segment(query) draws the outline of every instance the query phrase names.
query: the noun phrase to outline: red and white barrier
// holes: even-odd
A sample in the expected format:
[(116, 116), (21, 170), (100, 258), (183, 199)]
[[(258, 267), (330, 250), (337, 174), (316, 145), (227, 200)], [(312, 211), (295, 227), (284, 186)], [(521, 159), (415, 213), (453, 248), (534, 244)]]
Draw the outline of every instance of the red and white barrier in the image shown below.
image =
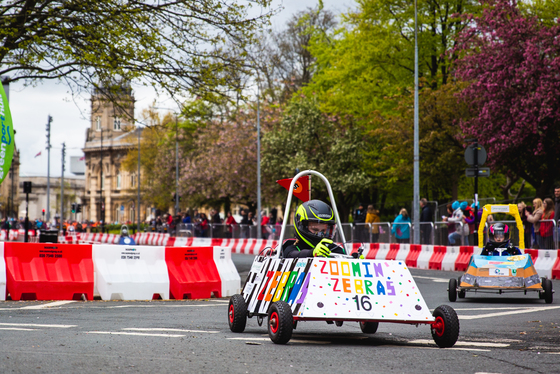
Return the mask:
[(165, 247), (159, 246), (135, 246), (93, 245), (93, 258), (95, 273), (95, 288), (103, 300), (152, 300), (154, 295), (158, 295), (163, 299), (169, 299), (169, 278), (167, 266), (165, 260)]
[(455, 271), (455, 264), (459, 255), (459, 247), (457, 246), (449, 246), (447, 247), (446, 248), (446, 252), (441, 264), (441, 270), (448, 271)]
[(417, 268), (424, 269), (429, 269), (429, 263), (431, 258), (433, 254), (433, 246), (431, 245), (422, 245), (421, 247), (421, 251), (418, 257), (417, 262)]
[(225, 297), (240, 293), (241, 291), (241, 280), (238, 272), (231, 258), (231, 249), (224, 247), (219, 247), (213, 246), (213, 256), (221, 281), (221, 297)]

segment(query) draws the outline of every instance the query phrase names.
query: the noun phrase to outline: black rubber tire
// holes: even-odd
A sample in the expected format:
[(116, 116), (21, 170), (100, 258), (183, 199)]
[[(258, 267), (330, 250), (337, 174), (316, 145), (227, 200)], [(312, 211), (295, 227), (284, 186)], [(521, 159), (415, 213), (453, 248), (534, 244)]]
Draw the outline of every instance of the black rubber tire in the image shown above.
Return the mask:
[(457, 298), (457, 280), (453, 278), (449, 280), (448, 293), (448, 298), (450, 302), (455, 302)]
[(544, 297), (545, 303), (550, 304), (553, 302), (553, 296), (552, 281), (549, 279), (544, 278), (542, 282), (542, 286), (544, 290)]
[(293, 316), (291, 308), (289, 304), (283, 301), (279, 301), (271, 304), (268, 314), (268, 333), (271, 340), (277, 344), (286, 344), (292, 337), (294, 321), (293, 320)]
[(368, 334), (373, 334), (377, 331), (379, 326), (379, 322), (359, 322), (360, 327), (363, 333)]
[(466, 295), (466, 291), (464, 290), (460, 290), (457, 294), (459, 299), (464, 299)]
[(231, 331), (239, 333), (243, 332), (246, 326), (247, 318), (247, 306), (243, 297), (241, 294), (234, 294), (230, 299), (228, 307), (228, 320), (229, 326)]
[(454, 309), (447, 305), (441, 305), (434, 310), (433, 315), (436, 319), (436, 323), (431, 326), (432, 337), (437, 345), (441, 348), (448, 348), (453, 347), (457, 340), (458, 340), (460, 327), (458, 317)]

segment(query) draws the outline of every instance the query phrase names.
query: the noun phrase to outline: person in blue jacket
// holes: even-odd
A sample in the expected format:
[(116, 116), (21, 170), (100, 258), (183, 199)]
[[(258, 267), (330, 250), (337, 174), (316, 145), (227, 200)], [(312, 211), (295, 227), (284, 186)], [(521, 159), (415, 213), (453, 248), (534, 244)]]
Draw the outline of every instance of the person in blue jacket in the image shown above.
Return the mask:
[(509, 228), (506, 224), (502, 223), (496, 223), (491, 225), (489, 229), (489, 240), (484, 247), (480, 255), (489, 256), (501, 256), (522, 255), (521, 250), (513, 245), (510, 241), (510, 232)]
[(119, 245), (136, 245), (136, 244), (133, 238), (129, 236), (128, 230), (126, 226), (123, 226), (121, 229), (121, 235), (119, 239)]
[(411, 223), (411, 220), (406, 209), (402, 208), (399, 213), (399, 214), (395, 219), (391, 230), (393, 235), (395, 235), (398, 243), (408, 243), (410, 240), (410, 225), (407, 223)]

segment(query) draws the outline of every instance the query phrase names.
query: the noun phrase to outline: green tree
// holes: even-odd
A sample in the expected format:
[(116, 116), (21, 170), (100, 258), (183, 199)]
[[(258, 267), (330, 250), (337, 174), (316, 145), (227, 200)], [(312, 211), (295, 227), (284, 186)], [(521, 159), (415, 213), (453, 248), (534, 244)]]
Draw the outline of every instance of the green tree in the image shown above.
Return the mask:
[[(361, 147), (363, 143), (361, 136), (361, 130), (350, 123), (346, 123), (340, 118), (323, 114), (320, 110), (316, 98), (295, 96), (286, 108), (280, 121), (274, 125), (263, 135), (262, 168), (264, 174), (272, 181), (293, 176), (296, 169), (302, 170), (311, 169), (321, 172), (328, 179), (331, 185), (343, 220), (348, 217), (352, 204), (356, 203), (361, 194), (371, 186), (372, 181), (362, 170), (363, 157)], [(318, 182), (313, 187), (314, 197), (324, 199), (328, 196), (322, 182)]]
[[(16, 0), (1, 2), (0, 7), (0, 76), (10, 76), (11, 81), (20, 80), (33, 81), (41, 79), (61, 78), (75, 89), (101, 88), (100, 83), (110, 82), (117, 78), (130, 82), (136, 79), (145, 78), (146, 82), (173, 96), (187, 92), (202, 96), (212, 95), (224, 88), (236, 88), (237, 81), (229, 79), (246, 66), (244, 48), (253, 40), (256, 30), (268, 19), (269, 13), (259, 17), (248, 17), (249, 6), (266, 7), (270, 5), (270, 0), (252, 0), (245, 4), (215, 0), (142, 1), (57, 0), (35, 1)], [(115, 93), (104, 91), (109, 96)]]

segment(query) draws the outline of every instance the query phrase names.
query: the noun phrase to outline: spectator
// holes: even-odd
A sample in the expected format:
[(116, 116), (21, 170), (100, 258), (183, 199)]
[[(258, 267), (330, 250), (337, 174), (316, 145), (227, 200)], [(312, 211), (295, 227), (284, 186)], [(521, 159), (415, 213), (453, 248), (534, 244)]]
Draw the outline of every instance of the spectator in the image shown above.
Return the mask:
[(420, 217), (421, 244), (433, 244), (431, 238), (432, 228), (431, 224), (433, 215), (432, 211), (428, 203), (426, 198), (422, 198), (420, 201), (421, 212)]
[(530, 214), (530, 207), (527, 207), (525, 203), (524, 202), (520, 202), (519, 204), (518, 202), (518, 208), (523, 227), (524, 233), (524, 240), (525, 248), (530, 248), (532, 245), (532, 239), (531, 241), (533, 227), (532, 223), (527, 220), (527, 216), (524, 212), (529, 211)]
[(465, 201), (460, 204), (460, 205), (464, 218), (463, 223), (464, 221), (464, 228), (463, 226), (465, 237), (465, 241), (466, 245), (469, 245), (469, 240), (468, 236), (473, 233), (475, 232), (474, 221), (475, 223), (475, 217), (474, 212), (471, 207), (470, 207), (466, 201)]
[(247, 223), (248, 221), (247, 232), (247, 238), (256, 238), (256, 231), (254, 237), (250, 226), (255, 225), (255, 220), (254, 216), (252, 212), (248, 212), (247, 218), (248, 216)]
[(229, 212), (228, 210), (227, 215), (226, 221), (225, 223), (227, 228), (227, 232), (226, 234), (227, 238), (231, 238), (233, 237), (233, 233), (234, 225), (238, 224), (237, 223), (230, 210)]
[(200, 228), (201, 236), (204, 237), (208, 237), (209, 225), (207, 217), (205, 213), (201, 213), (200, 216)]
[(544, 248), (543, 247), (542, 239), (540, 235), (540, 222), (542, 218), (543, 213), (544, 213), (542, 200), (539, 198), (535, 198), (533, 201), (533, 212), (531, 215), (527, 210), (525, 213), (528, 222), (532, 223), (533, 225), (535, 237), (535, 241), (540, 248)]
[(411, 221), (406, 209), (402, 208), (399, 213), (399, 214), (395, 219), (393, 223), (392, 229), (392, 233), (396, 238), (398, 243), (406, 243), (410, 241), (410, 225)]
[(264, 211), (262, 212), (261, 213), (261, 228), (262, 238), (266, 240), (268, 239), (270, 232), (268, 229), (268, 227), (270, 220), (268, 216), (266, 216)]
[(249, 225), (248, 215), (246, 210), (244, 209), (240, 209), (241, 221), (241, 238), (248, 238), (249, 229), (248, 225)]
[(455, 224), (455, 230), (448, 235), (448, 240), (450, 245), (461, 244), (461, 238), (462, 234), (459, 230), (464, 226), (460, 224), (463, 223), (463, 214), (458, 201), (455, 201), (452, 205), (452, 209), (453, 211), (452, 216), (443, 220), (446, 221), (451, 222)]
[[(540, 227), (540, 233), (542, 241), (541, 249), (555, 249), (553, 236), (554, 226), (552, 222), (541, 222)], [(554, 220), (555, 216), (554, 202), (549, 198), (545, 198), (543, 204), (543, 208), (544, 212), (541, 220)]]
[(360, 203), (358, 207), (359, 208), (355, 210), (353, 219), (354, 219), (355, 230), (356, 234), (356, 241), (359, 242), (364, 242), (365, 232), (366, 232), (365, 227), (367, 213), (364, 208), (363, 203)]
[(365, 224), (371, 224), (371, 242), (376, 244), (379, 240), (379, 225), (375, 224), (376, 223), (380, 222), (379, 211), (375, 209), (373, 205), (370, 204), (368, 207), (367, 212)]
[(211, 213), (212, 217), (211, 218), (211, 222), (214, 224), (221, 224), (222, 222), (221, 218), (218, 211), (215, 209), (213, 209)]
[(282, 231), (283, 220), (280, 216), (280, 218), (277, 218), (276, 223), (274, 226), (273, 231), (274, 238), (272, 239), (279, 239)]
[(277, 218), (277, 208), (275, 207), (273, 207), (270, 212), (271, 218), (270, 216), (269, 223), (269, 224), (274, 225), (276, 224)]

